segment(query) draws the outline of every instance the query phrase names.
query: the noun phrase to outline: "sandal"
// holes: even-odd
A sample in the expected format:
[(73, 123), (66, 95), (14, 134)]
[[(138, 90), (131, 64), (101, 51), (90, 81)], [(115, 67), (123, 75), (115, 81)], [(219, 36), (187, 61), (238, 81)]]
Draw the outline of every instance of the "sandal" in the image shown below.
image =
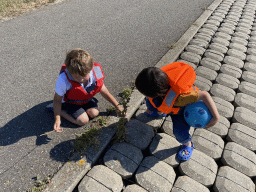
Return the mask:
[(191, 140), (191, 143), (192, 147), (189, 147), (185, 145), (182, 145), (182, 147), (178, 153), (177, 155), (178, 159), (180, 159), (182, 161), (186, 161), (190, 159), (192, 154), (192, 152), (194, 148), (193, 142)]

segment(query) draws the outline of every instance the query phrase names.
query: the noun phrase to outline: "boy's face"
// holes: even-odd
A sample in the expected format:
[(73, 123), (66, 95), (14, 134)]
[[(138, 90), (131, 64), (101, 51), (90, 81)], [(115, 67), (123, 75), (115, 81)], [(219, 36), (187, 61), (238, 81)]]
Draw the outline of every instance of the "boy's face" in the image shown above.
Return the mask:
[(71, 74), (74, 80), (78, 82), (79, 83), (84, 83), (88, 82), (88, 81), (90, 77), (90, 71), (87, 75), (83, 76), (82, 76), (78, 74)]

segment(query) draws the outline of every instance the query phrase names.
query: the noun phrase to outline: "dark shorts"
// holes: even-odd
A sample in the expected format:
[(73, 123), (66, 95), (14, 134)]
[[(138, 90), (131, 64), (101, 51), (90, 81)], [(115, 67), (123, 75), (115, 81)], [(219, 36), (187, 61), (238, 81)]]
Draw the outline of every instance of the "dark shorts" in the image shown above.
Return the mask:
[(98, 100), (96, 98), (92, 98), (89, 102), (83, 105), (77, 105), (73, 104), (65, 103), (62, 104), (62, 110), (64, 110), (75, 119), (76, 119), (87, 110), (91, 108), (96, 108), (98, 107), (97, 102), (98, 104)]

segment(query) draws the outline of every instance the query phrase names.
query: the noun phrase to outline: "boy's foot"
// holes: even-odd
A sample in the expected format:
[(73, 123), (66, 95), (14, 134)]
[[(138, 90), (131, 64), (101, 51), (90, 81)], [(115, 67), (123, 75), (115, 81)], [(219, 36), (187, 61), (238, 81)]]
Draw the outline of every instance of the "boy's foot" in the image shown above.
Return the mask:
[(178, 153), (177, 155), (178, 159), (180, 159), (182, 161), (186, 161), (190, 159), (192, 154), (192, 152), (194, 148), (193, 142), (191, 140), (191, 147), (190, 147), (186, 145), (182, 145), (182, 147)]
[(161, 112), (153, 111), (146, 110), (145, 114), (146, 114), (147, 117), (165, 117), (168, 115), (166, 114)]
[(53, 107), (53, 103), (50, 103), (50, 104), (46, 106), (46, 108), (49, 112), (53, 112), (54, 111)]

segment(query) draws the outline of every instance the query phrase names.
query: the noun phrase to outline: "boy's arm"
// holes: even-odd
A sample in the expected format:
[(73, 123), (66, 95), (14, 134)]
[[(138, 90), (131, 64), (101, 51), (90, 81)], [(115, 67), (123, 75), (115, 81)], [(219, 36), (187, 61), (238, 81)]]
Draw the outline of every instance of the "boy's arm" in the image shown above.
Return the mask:
[(54, 113), (55, 122), (54, 125), (54, 130), (57, 132), (63, 132), (61, 131), (64, 129), (60, 128), (61, 120), (61, 112), (62, 100), (63, 96), (60, 96), (55, 92), (53, 103)]
[(213, 117), (210, 121), (206, 126), (206, 128), (210, 127), (216, 124), (220, 117), (219, 113), (218, 112), (217, 108), (212, 98), (208, 92), (204, 91), (198, 91), (198, 100), (202, 100), (206, 105), (210, 111)]
[(123, 111), (123, 110), (122, 108), (112, 94), (110, 93), (104, 83), (100, 91), (100, 93), (104, 98), (117, 108), (118, 110)]

